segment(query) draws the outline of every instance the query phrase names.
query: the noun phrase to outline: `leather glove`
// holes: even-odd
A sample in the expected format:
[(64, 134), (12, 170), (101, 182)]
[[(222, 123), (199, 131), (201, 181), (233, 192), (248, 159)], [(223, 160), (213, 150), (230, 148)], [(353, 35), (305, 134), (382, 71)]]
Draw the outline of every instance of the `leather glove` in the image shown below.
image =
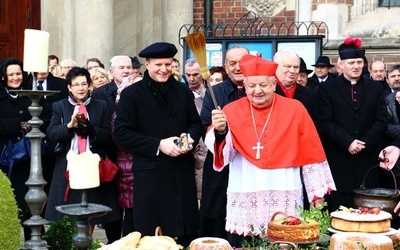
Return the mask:
[(80, 136), (85, 137), (85, 138), (89, 136), (94, 136), (94, 132), (95, 132), (93, 125), (86, 119), (85, 123), (78, 122), (77, 124), (77, 128), (75, 128), (75, 133)]

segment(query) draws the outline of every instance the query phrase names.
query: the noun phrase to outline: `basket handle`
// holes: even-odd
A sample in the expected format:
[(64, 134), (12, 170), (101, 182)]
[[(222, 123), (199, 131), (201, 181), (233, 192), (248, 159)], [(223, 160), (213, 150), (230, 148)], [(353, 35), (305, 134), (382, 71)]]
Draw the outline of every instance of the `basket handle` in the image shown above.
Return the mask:
[[(365, 181), (367, 176), (371, 170), (377, 167), (381, 167), (378, 165), (374, 165), (374, 166), (370, 168), (364, 176), (363, 180), (360, 186), (361, 189), (365, 189)], [(392, 170), (390, 169), (387, 170), (390, 171), (391, 174), (393, 178), (394, 182), (394, 195), (393, 193), (394, 197), (397, 193), (398, 192), (397, 187), (397, 182), (394, 174)]]
[(272, 221), (276, 219), (274, 218), (278, 215), (281, 215), (285, 217), (283, 218), (287, 218), (288, 217), (286, 213), (284, 212), (279, 211), (277, 212), (276, 212), (272, 215), (271, 220)]
[(293, 243), (294, 242), (282, 241), (274, 241), (276, 242), (271, 242), (271, 246), (274, 246), (276, 244), (285, 244), (290, 245), (292, 246), (294, 250), (297, 250), (298, 248), (297, 244)]

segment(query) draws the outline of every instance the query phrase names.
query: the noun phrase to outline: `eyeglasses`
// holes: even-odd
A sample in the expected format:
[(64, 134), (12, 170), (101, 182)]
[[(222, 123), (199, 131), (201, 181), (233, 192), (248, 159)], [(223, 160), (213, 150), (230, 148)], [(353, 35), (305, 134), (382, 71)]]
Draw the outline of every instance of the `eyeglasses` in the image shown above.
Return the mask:
[(88, 87), (89, 84), (87, 82), (84, 82), (80, 83), (72, 83), (71, 86), (76, 88), (77, 87), (84, 87), (82, 88)]

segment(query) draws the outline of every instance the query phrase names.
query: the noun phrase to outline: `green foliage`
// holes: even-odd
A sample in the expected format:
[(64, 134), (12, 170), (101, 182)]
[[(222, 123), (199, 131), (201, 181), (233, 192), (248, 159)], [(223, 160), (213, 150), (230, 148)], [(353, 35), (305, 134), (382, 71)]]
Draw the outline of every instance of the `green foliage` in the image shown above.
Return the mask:
[(265, 227), (263, 227), (259, 228), (261, 233), (260, 232), (260, 236), (255, 235), (254, 232), (255, 232), (254, 227), (252, 224), (250, 227), (252, 233), (251, 235), (251, 239), (250, 241), (244, 240), (242, 243), (242, 248), (245, 249), (255, 248), (256, 249), (267, 249), (267, 246), (271, 243), (267, 240), (266, 236)]
[(11, 184), (7, 176), (0, 170), (0, 226), (0, 235), (1, 249), (17, 249), (23, 245), (21, 230), (21, 226), (20, 221), (18, 217), (18, 209), (12, 189)]
[[(314, 220), (320, 223), (320, 233), (328, 234), (328, 229), (331, 224), (331, 218), (328, 210), (323, 208), (327, 206), (326, 202), (317, 208), (312, 207), (309, 211), (300, 206), (296, 206), (295, 209), (300, 215), (303, 218), (307, 220)], [(245, 240), (242, 244), (242, 248), (245, 249), (270, 250), (278, 250), (283, 249), (277, 244), (275, 245), (271, 244), (265, 236), (265, 228), (260, 228), (261, 234), (263, 236), (259, 236), (252, 234), (250, 241)], [(313, 250), (318, 249), (317, 244), (303, 244), (298, 246), (298, 250)], [(327, 243), (321, 244), (323, 248), (329, 248), (329, 242), (325, 242)], [(251, 226), (251, 232), (255, 232), (253, 226)]]
[(57, 222), (50, 222), (48, 229), (43, 236), (43, 239), (46, 240), (51, 249), (64, 250), (74, 250), (73, 242), (73, 238), (76, 233), (75, 226), (76, 222), (69, 217), (70, 216), (65, 215), (62, 219)]
[(92, 242), (92, 246), (91, 244), (90, 250), (96, 250), (100, 248), (101, 248), (101, 240), (99, 239), (94, 240)]
[[(63, 250), (74, 250), (73, 242), (73, 238), (76, 234), (76, 222), (68, 216), (66, 214), (60, 221), (56, 222), (50, 222), (48, 229), (43, 236), (43, 239), (46, 240), (50, 248), (50, 249)], [(101, 239), (97, 239), (92, 241), (91, 247), (88, 249), (95, 250), (101, 247)]]
[(320, 223), (320, 232), (324, 234), (328, 234), (328, 228), (330, 227), (331, 223), (331, 219), (329, 211), (323, 208), (327, 206), (327, 205), (326, 201), (325, 203), (316, 208), (311, 206), (310, 210), (305, 210), (300, 206), (296, 206), (295, 209), (300, 215), (303, 218), (309, 220), (314, 220)]

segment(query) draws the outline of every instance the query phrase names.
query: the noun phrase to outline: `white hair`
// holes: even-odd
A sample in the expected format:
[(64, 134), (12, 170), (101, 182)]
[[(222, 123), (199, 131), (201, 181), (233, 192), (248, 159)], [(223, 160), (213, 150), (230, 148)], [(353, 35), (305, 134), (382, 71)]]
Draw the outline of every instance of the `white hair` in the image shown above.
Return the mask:
[(117, 55), (115, 56), (114, 56), (111, 58), (109, 64), (110, 62), (110, 70), (113, 70), (115, 67), (116, 61), (121, 60), (119, 59), (124, 59), (128, 60), (132, 65), (131, 58), (129, 56), (125, 55)]
[(60, 62), (60, 66), (63, 67), (64, 67), (66, 62), (72, 62), (74, 66), (77, 66), (76, 62), (72, 59), (70, 58), (66, 59), (64, 59), (64, 60)]

